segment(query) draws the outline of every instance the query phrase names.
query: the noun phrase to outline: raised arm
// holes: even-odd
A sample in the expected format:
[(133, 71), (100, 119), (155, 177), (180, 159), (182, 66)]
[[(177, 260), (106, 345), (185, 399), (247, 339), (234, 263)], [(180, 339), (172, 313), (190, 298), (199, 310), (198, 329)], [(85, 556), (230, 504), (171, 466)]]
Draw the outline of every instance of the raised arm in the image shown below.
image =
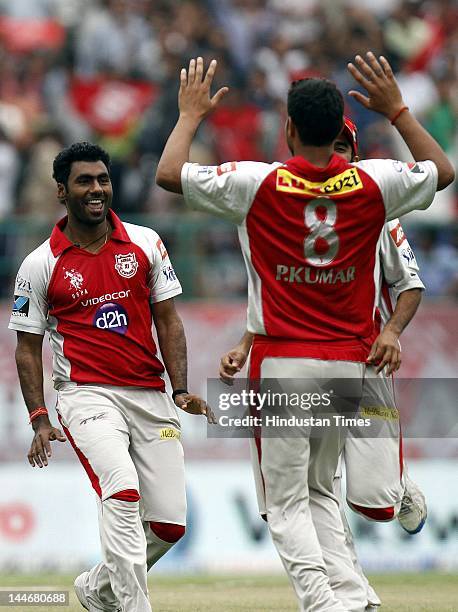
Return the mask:
[(441, 190), (448, 186), (455, 179), (455, 172), (453, 167), (442, 148), (409, 111), (403, 100), (401, 92), (388, 61), (381, 55), (378, 61), (373, 52), (367, 52), (367, 61), (358, 54), (355, 58), (356, 67), (353, 63), (348, 63), (348, 70), (357, 82), (366, 89), (368, 96), (364, 95), (360, 92), (352, 90), (348, 93), (366, 108), (383, 115), (392, 122), (406, 143), (415, 161), (431, 160), (435, 163), (438, 173), (437, 191)]
[(188, 72), (183, 68), (180, 74), (180, 85), (178, 101), (179, 109), (179, 118), (175, 127), (170, 135), (158, 164), (156, 176), (156, 183), (165, 189), (177, 193), (182, 193), (181, 178), (181, 171), (184, 164), (189, 161), (190, 147), (197, 129), (204, 118), (214, 110), (228, 90), (227, 86), (222, 88), (212, 97), (210, 97), (210, 90), (217, 64), (216, 60), (212, 60), (204, 77), (203, 58), (190, 59)]
[[(36, 409), (45, 407), (43, 388), (42, 345), (43, 341), (43, 335), (17, 331), (17, 346), (15, 354), (17, 369), (23, 396), (30, 416)], [(48, 465), (48, 459), (52, 454), (50, 441), (58, 440), (65, 443), (66, 439), (58, 428), (53, 427), (47, 414), (42, 414), (33, 420), (31, 424), (34, 431), (34, 437), (28, 455), (28, 459), (31, 466), (43, 467)]]

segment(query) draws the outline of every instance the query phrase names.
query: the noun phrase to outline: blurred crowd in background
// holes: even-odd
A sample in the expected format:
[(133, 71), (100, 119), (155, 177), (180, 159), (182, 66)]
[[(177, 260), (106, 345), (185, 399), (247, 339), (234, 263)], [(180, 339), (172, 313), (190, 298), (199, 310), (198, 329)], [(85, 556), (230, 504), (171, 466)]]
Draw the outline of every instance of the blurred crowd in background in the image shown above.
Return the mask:
[[(50, 225), (64, 213), (56, 199), (55, 184), (51, 176), (52, 160), (62, 147), (76, 140), (98, 141), (113, 157), (114, 208), (127, 220), (139, 221), (160, 230), (180, 274), (185, 276), (187, 297), (217, 298), (242, 297), (246, 292), (246, 280), (235, 231), (224, 224), (185, 210), (182, 198), (163, 191), (154, 184), (155, 165), (177, 117), (178, 74), (191, 57), (202, 55), (207, 62), (215, 57), (219, 63), (215, 87), (229, 85), (230, 91), (217, 111), (201, 126), (191, 159), (207, 165), (229, 160), (285, 160), (289, 155), (283, 137), (286, 94), (291, 80), (307, 76), (324, 76), (334, 80), (344, 93), (355, 86), (345, 67), (357, 54), (370, 50), (387, 57), (395, 71), (407, 104), (456, 163), (458, 156), (458, 6), (455, 0), (208, 0), (0, 0), (0, 239), (0, 273), (4, 298), (10, 292), (10, 280), (18, 261), (48, 235)], [(456, 184), (440, 194), (432, 211), (414, 216), (405, 223), (430, 297), (447, 296), (458, 299), (458, 220)], [(362, 156), (406, 159), (407, 153), (389, 122), (346, 97), (347, 112), (359, 126)]]

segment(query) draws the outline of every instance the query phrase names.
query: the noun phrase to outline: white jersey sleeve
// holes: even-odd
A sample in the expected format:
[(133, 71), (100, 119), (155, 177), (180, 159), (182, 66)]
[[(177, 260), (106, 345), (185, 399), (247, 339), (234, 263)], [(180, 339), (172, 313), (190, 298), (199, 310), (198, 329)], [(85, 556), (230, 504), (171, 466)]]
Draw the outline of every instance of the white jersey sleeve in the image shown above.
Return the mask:
[(413, 250), (410, 246), (402, 227), (398, 218), (386, 223), (381, 233), (380, 250), (381, 265), (383, 276), (390, 289), (394, 301), (396, 301), (401, 293), (407, 290), (414, 289), (419, 289), (424, 290), (425, 287), (418, 274), (419, 270)]
[(48, 257), (49, 250), (49, 240), (46, 243), (28, 255), (22, 263), (18, 272), (15, 283), (13, 307), (8, 327), (13, 330), (26, 332), (35, 334), (44, 335), (48, 327), (48, 310), (47, 289), (52, 271), (50, 257)]
[(425, 209), (430, 206), (434, 198), (437, 188), (438, 174), (436, 165), (431, 161), (426, 161), (411, 163), (406, 163), (395, 160), (383, 159), (361, 160), (354, 165), (366, 172), (377, 184), (381, 192), (385, 208), (387, 221), (392, 220), (416, 209)]
[(258, 162), (242, 161), (244, 162), (228, 162), (218, 166), (201, 166), (197, 164), (185, 163), (182, 169), (181, 178), (183, 193), (187, 205), (194, 209), (210, 213), (239, 224), (243, 222), (264, 179), (281, 164), (279, 163), (270, 164)]
[(150, 281), (149, 279), (150, 295), (150, 302), (155, 303), (169, 299), (182, 293), (182, 287), (176, 275), (167, 251), (160, 237), (155, 233), (156, 240), (154, 245)]

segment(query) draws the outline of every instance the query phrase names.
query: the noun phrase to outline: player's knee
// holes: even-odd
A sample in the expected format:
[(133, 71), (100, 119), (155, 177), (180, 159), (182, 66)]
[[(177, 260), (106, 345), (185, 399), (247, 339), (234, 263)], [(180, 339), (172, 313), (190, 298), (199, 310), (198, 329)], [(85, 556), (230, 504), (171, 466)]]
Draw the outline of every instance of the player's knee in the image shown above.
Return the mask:
[(110, 498), (122, 501), (131, 502), (136, 502), (140, 500), (140, 496), (139, 492), (135, 489), (126, 489), (118, 492), (110, 496)]
[(376, 508), (368, 507), (357, 505), (347, 500), (348, 503), (352, 510), (368, 519), (375, 521), (381, 522), (386, 521), (391, 521), (396, 515), (395, 507), (391, 506), (382, 508)]
[(187, 528), (183, 525), (179, 525), (171, 523), (166, 523), (150, 521), (149, 524), (151, 529), (156, 536), (162, 540), (169, 543), (175, 543), (183, 537)]

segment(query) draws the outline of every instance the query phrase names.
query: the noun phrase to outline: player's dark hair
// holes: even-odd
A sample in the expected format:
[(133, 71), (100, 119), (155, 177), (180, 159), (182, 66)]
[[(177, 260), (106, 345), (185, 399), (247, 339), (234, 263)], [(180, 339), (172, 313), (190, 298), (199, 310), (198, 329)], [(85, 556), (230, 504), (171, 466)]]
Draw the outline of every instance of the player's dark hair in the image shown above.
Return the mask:
[(110, 173), (110, 155), (102, 148), (95, 144), (87, 142), (77, 142), (62, 150), (56, 157), (53, 162), (53, 177), (57, 183), (61, 183), (68, 187), (68, 180), (71, 170), (72, 162), (82, 161), (93, 162), (102, 161)]
[(319, 146), (331, 145), (342, 129), (343, 123), (344, 103), (342, 95), (334, 83), (326, 79), (318, 78), (305, 78), (292, 83), (288, 93), (287, 106), (288, 114), (297, 130), (301, 141), (304, 145)]

